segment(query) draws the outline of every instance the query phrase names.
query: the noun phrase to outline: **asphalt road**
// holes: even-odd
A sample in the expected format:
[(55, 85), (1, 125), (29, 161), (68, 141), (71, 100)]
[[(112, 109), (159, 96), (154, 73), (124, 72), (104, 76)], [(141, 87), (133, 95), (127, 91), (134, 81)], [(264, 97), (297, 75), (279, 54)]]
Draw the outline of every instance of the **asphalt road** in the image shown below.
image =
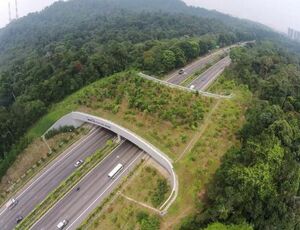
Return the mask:
[(228, 56), (218, 62), (206, 71), (203, 73), (196, 79), (191, 83), (190, 83), (188, 87), (194, 85), (194, 89), (203, 91), (207, 89), (210, 84), (223, 72), (226, 67), (230, 65), (231, 61), (230, 57)]
[[(73, 191), (71, 191), (41, 218), (31, 229), (36, 230), (57, 230), (57, 224), (61, 221), (65, 219), (69, 221), (68, 225), (63, 229), (68, 230), (75, 229), (83, 222), (90, 212), (100, 204), (103, 199), (109, 195), (118, 184), (123, 177), (128, 174), (133, 167), (138, 164), (144, 155), (140, 149), (128, 141), (125, 141), (109, 155), (79, 183)], [(109, 178), (108, 173), (119, 163), (123, 164), (124, 168), (114, 179)], [(81, 187), (79, 191), (75, 191), (77, 187)]]
[(230, 50), (230, 46), (226, 48), (222, 49), (215, 52), (211, 54), (201, 58), (188, 65), (184, 67), (184, 72), (183, 74), (179, 74), (177, 69), (175, 72), (174, 72), (166, 76), (167, 82), (179, 85), (186, 79), (193, 74), (198, 70), (206, 66), (207, 64), (212, 63), (217, 59), (217, 57), (229, 51)]
[(24, 217), (30, 213), (34, 208), (38, 204), (45, 199), (48, 194), (56, 188), (64, 180), (76, 170), (74, 163), (80, 159), (84, 159), (94, 153), (96, 150), (105, 145), (107, 140), (111, 139), (115, 135), (104, 129), (97, 128), (91, 132), (88, 136), (74, 145), (63, 153), (40, 173), (14, 198), (18, 200), (18, 204), (11, 210), (2, 207), (0, 214), (0, 230), (12, 230), (16, 225), (16, 218), (19, 214)]

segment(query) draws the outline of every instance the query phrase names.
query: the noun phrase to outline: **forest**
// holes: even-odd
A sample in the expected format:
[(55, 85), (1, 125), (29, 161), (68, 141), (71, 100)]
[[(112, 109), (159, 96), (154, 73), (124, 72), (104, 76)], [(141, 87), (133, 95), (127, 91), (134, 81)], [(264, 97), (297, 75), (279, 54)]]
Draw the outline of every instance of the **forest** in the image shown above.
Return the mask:
[[(66, 2), (60, 1), (42, 11), (13, 22), (5, 28), (0, 30), (0, 175), (2, 177), (21, 151), (26, 147), (31, 140), (23, 137), (29, 128), (45, 114), (53, 104), (60, 101), (72, 93), (97, 80), (125, 70), (142, 70), (159, 77), (171, 70), (181, 67), (196, 58), (209, 52), (217, 47), (222, 47), (246, 40), (256, 40), (257, 45), (234, 49), (231, 53), (233, 64), (225, 73), (225, 77), (249, 88), (255, 97), (254, 103), (246, 112), (246, 123), (238, 134), (242, 146), (233, 148), (225, 154), (220, 167), (207, 190), (205, 208), (181, 225), (181, 229), (292, 229), (300, 228), (299, 207), (296, 201), (299, 194), (300, 173), (299, 169), (300, 153), (300, 55), (292, 54), (289, 50), (300, 51), (299, 45), (288, 41), (284, 42), (282, 36), (259, 24), (233, 18), (227, 15), (198, 8), (188, 7), (179, 0), (156, 0), (149, 4), (145, 4), (140, 0), (125, 0), (120, 5), (120, 0), (74, 0)], [(129, 105), (138, 110), (152, 113), (161, 118), (171, 121), (174, 126), (186, 124), (190, 127), (199, 125), (193, 121), (202, 119), (203, 111), (196, 107), (188, 111), (182, 111), (170, 106), (168, 111), (161, 111), (153, 105), (151, 100), (134, 88), (128, 92)], [(113, 111), (118, 109), (123, 92), (112, 83), (111, 94), (116, 95), (116, 102), (105, 109)], [(135, 78), (127, 81), (140, 85), (145, 83)], [(87, 91), (85, 100), (77, 103), (86, 104), (90, 96)], [(109, 94), (99, 95), (99, 101), (104, 100)], [(172, 120), (174, 113), (181, 120)], [(166, 103), (162, 94), (160, 103)]]
[(181, 229), (195, 229), (213, 222), (220, 222), (229, 226), (234, 225), (251, 226), (255, 229), (299, 229), (300, 213), (300, 207), (296, 200), (299, 195), (300, 171), (300, 117), (299, 111), (300, 93), (299, 89), (300, 81), (300, 74), (299, 57), (288, 53), (280, 47), (269, 42), (263, 42), (253, 47), (245, 48), (238, 48), (232, 51), (231, 56), (234, 64), (225, 72), (225, 77), (247, 86), (253, 92), (255, 99), (253, 104), (246, 113), (246, 123), (238, 134), (242, 147), (232, 149), (224, 155), (221, 165), (208, 188), (206, 205), (205, 209), (183, 225)]
[[(128, 69), (145, 70), (152, 74), (159, 75), (179, 67), (219, 46), (223, 47), (240, 41), (251, 40), (256, 38), (261, 30), (260, 26), (256, 29), (247, 31), (244, 27), (233, 26), (228, 21), (228, 25), (212, 17), (204, 17), (178, 13), (158, 12), (153, 10), (145, 11), (137, 11), (138, 7), (133, 11), (117, 8), (114, 2), (89, 0), (89, 1), (76, 0), (68, 2), (59, 2), (39, 13), (32, 14), (12, 23), (5, 28), (0, 30), (0, 135), (0, 176), (2, 176), (21, 150), (25, 147), (29, 141), (22, 138), (29, 127), (45, 114), (50, 106), (84, 86), (106, 76)], [(175, 5), (180, 1), (172, 0)], [(201, 14), (201, 10), (196, 14)], [(141, 2), (137, 0), (142, 7)]]

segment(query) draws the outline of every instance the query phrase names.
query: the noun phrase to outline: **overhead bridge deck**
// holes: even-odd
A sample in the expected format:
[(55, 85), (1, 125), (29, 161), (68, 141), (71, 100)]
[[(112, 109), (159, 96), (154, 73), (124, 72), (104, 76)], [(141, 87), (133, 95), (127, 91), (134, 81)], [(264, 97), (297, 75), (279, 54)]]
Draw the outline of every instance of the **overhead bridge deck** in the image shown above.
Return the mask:
[(119, 138), (124, 138), (131, 142), (141, 149), (155, 160), (162, 166), (167, 170), (170, 175), (170, 179), (172, 191), (169, 197), (166, 201), (160, 208), (160, 209), (164, 214), (170, 206), (175, 200), (177, 196), (178, 192), (178, 184), (177, 177), (173, 168), (172, 161), (169, 157), (154, 146), (139, 136), (127, 129), (123, 127), (108, 120), (95, 116), (86, 113), (78, 112), (71, 112), (60, 119), (48, 129), (46, 133), (52, 129), (57, 129), (62, 126), (71, 125), (75, 127), (79, 127), (84, 123), (88, 123), (96, 125), (102, 127), (111, 131), (117, 134)]

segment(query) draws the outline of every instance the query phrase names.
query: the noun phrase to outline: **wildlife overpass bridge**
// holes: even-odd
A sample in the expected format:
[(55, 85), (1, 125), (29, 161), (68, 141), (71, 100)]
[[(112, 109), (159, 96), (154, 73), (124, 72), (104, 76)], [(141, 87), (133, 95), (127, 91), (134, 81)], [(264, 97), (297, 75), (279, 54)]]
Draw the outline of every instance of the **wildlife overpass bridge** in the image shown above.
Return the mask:
[(62, 126), (71, 125), (76, 128), (80, 126), (84, 123), (88, 123), (105, 128), (117, 134), (119, 139), (124, 138), (131, 142), (137, 146), (149, 155), (155, 160), (162, 166), (166, 169), (170, 176), (170, 179), (172, 190), (171, 194), (165, 202), (160, 208), (162, 214), (165, 214), (168, 209), (175, 200), (177, 196), (178, 192), (178, 184), (177, 177), (173, 168), (172, 161), (169, 157), (154, 146), (139, 136), (129, 130), (114, 123), (108, 120), (95, 116), (86, 113), (78, 112), (71, 112), (60, 119), (51, 126), (46, 132), (43, 136), (50, 130), (57, 129)]

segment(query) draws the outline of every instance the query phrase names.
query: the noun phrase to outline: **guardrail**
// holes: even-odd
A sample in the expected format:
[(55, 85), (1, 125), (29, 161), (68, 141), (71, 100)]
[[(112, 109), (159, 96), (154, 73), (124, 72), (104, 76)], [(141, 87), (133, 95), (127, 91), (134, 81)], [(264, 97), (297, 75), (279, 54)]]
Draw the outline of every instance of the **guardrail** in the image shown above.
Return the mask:
[(139, 75), (141, 77), (158, 83), (161, 84), (165, 85), (169, 87), (174, 88), (185, 91), (190, 92), (196, 93), (197, 92), (202, 95), (208, 97), (221, 99), (221, 98), (225, 99), (229, 99), (232, 98), (232, 95), (220, 95), (203, 91), (194, 89), (190, 89), (190, 88), (179, 85), (174, 84), (166, 81), (161, 80), (151, 76), (145, 74), (140, 72)]

